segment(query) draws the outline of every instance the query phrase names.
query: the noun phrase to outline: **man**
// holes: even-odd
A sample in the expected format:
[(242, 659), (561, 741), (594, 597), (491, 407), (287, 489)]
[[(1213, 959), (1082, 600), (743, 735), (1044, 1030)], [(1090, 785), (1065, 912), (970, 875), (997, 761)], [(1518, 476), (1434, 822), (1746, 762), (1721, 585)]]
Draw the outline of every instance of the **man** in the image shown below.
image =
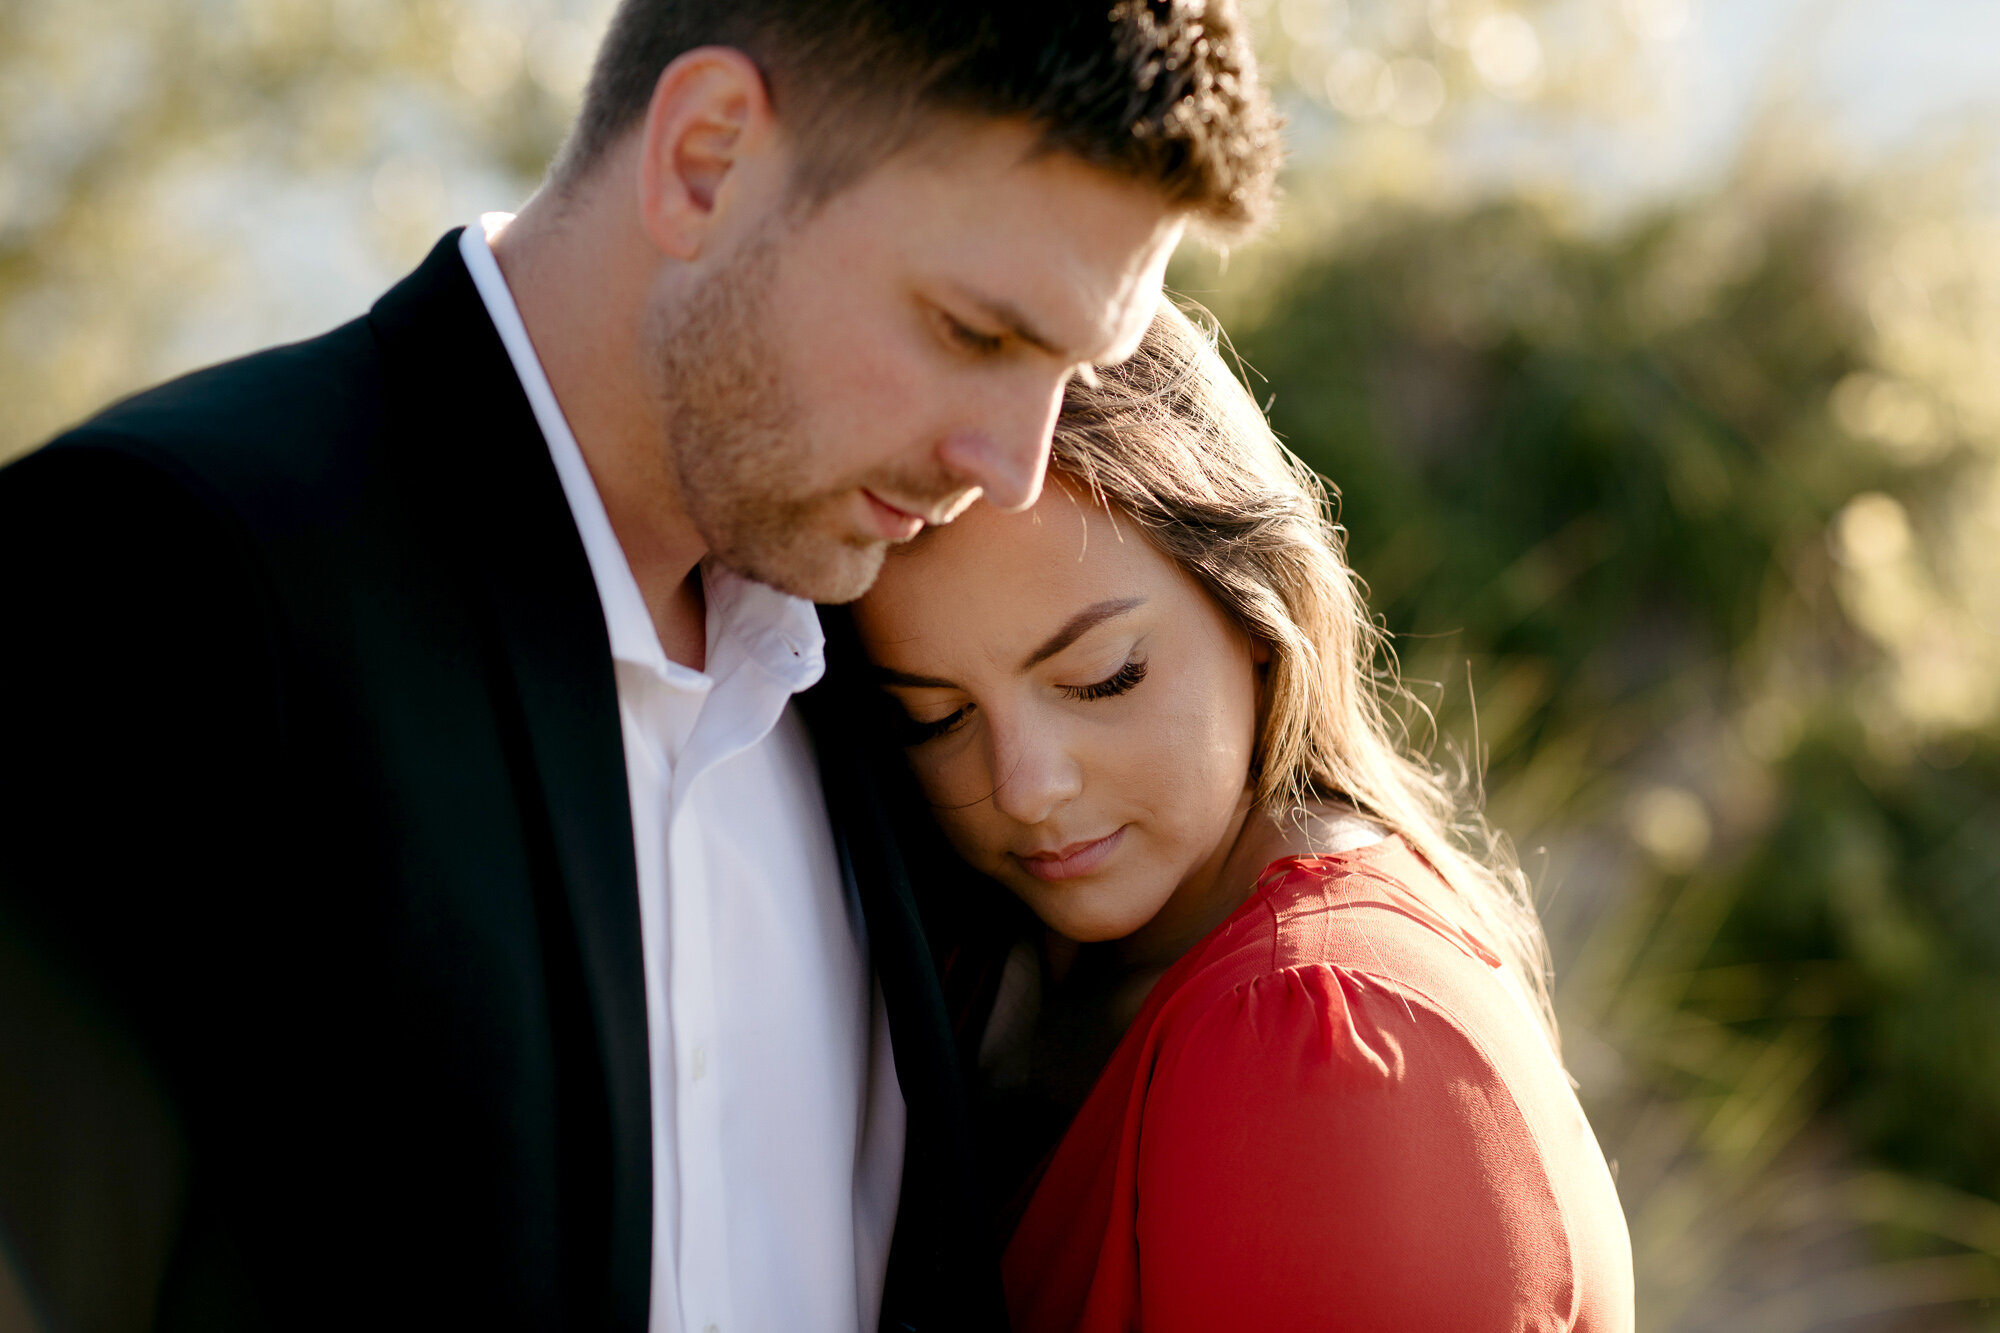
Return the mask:
[(545, 189), (521, 214), (450, 236), (366, 317), (321, 338), (194, 375), (122, 404), (0, 475), (5, 791), (0, 903), (10, 1088), (0, 1095), (0, 1211), (28, 1298), (56, 1328), (475, 1327), (743, 1330), (971, 1329), (1003, 1326), (945, 1018), (876, 774), (853, 759), (853, 708), (815, 691), (823, 645), (810, 603), (859, 596), (893, 543), (974, 503), (1032, 503), (1064, 382), (1136, 344), (1184, 223), (1242, 224), (1268, 196), (1275, 136), (1226, 4), (927, 5), (888, 0), (626, 0), (613, 20), (576, 129)]

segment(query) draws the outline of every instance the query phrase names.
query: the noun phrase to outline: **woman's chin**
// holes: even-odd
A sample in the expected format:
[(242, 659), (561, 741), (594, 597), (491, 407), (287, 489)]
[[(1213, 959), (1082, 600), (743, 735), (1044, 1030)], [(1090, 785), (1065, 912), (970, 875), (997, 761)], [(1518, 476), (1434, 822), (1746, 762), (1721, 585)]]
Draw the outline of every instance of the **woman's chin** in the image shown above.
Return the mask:
[(1068, 893), (1077, 896), (1070, 901), (1049, 902), (1065, 892), (1038, 885), (1039, 892), (1022, 895), (1044, 925), (1065, 938), (1079, 944), (1101, 943), (1125, 938), (1140, 929), (1154, 913), (1145, 911), (1135, 912), (1117, 904), (1094, 904), (1080, 900), (1084, 895), (1083, 891), (1072, 889)]

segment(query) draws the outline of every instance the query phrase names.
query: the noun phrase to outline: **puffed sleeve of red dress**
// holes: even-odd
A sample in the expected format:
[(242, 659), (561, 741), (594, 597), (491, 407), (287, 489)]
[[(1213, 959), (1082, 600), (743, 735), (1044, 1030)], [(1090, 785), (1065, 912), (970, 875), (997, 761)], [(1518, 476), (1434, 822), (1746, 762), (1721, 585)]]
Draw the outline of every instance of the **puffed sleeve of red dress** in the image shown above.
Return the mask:
[(1399, 839), (1348, 854), (1279, 862), (1250, 901), (1163, 977), (1040, 1176), (1005, 1254), (1009, 1305), (1022, 1333), (1283, 1333), (1288, 1330), (1627, 1333), (1633, 1321), (1629, 1240), (1604, 1157), (1540, 1029), (1500, 978), (1498, 959), (1450, 919), (1451, 891)]

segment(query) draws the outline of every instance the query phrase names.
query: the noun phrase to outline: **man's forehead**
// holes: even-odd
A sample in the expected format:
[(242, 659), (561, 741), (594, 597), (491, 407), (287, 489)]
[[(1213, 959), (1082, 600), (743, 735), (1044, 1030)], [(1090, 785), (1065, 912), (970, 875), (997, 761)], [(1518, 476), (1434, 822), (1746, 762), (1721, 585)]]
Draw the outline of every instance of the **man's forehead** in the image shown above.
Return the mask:
[(916, 251), (921, 260), (1023, 340), (1081, 360), (1115, 360), (1129, 354), (1150, 318), (1166, 262), (1185, 227), (1185, 217), (1155, 190), (1062, 153), (1041, 150), (1030, 129), (1003, 122), (928, 138), (924, 147), (884, 166), (882, 184), (887, 194), (910, 202)]

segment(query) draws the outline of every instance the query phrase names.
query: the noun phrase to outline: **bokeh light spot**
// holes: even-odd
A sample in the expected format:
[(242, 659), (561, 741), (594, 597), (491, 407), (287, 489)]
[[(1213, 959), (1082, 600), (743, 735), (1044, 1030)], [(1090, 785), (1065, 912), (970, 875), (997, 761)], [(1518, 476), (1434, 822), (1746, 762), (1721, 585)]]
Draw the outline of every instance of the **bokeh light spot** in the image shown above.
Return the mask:
[(1467, 47), (1475, 69), (1488, 86), (1503, 96), (1520, 97), (1532, 94), (1539, 82), (1543, 71), (1543, 54), (1540, 40), (1532, 24), (1520, 14), (1501, 12), (1486, 15), (1471, 26)]
[(1908, 553), (1911, 545), (1911, 530), (1904, 507), (1891, 496), (1877, 492), (1868, 492), (1856, 496), (1843, 508), (1834, 525), (1835, 547), (1841, 559), (1849, 565), (1865, 568), (1883, 565), (1899, 559)]
[(1431, 123), (1444, 107), (1446, 96), (1445, 84), (1436, 67), (1429, 61), (1416, 58), (1403, 58), (1392, 63), (1387, 70), (1389, 89), (1387, 116), (1398, 124), (1414, 128)]
[(1708, 851), (1712, 838), (1712, 824), (1706, 808), (1698, 797), (1683, 788), (1657, 785), (1641, 791), (1633, 799), (1628, 811), (1628, 825), (1633, 839), (1662, 869), (1681, 874), (1696, 867)]

